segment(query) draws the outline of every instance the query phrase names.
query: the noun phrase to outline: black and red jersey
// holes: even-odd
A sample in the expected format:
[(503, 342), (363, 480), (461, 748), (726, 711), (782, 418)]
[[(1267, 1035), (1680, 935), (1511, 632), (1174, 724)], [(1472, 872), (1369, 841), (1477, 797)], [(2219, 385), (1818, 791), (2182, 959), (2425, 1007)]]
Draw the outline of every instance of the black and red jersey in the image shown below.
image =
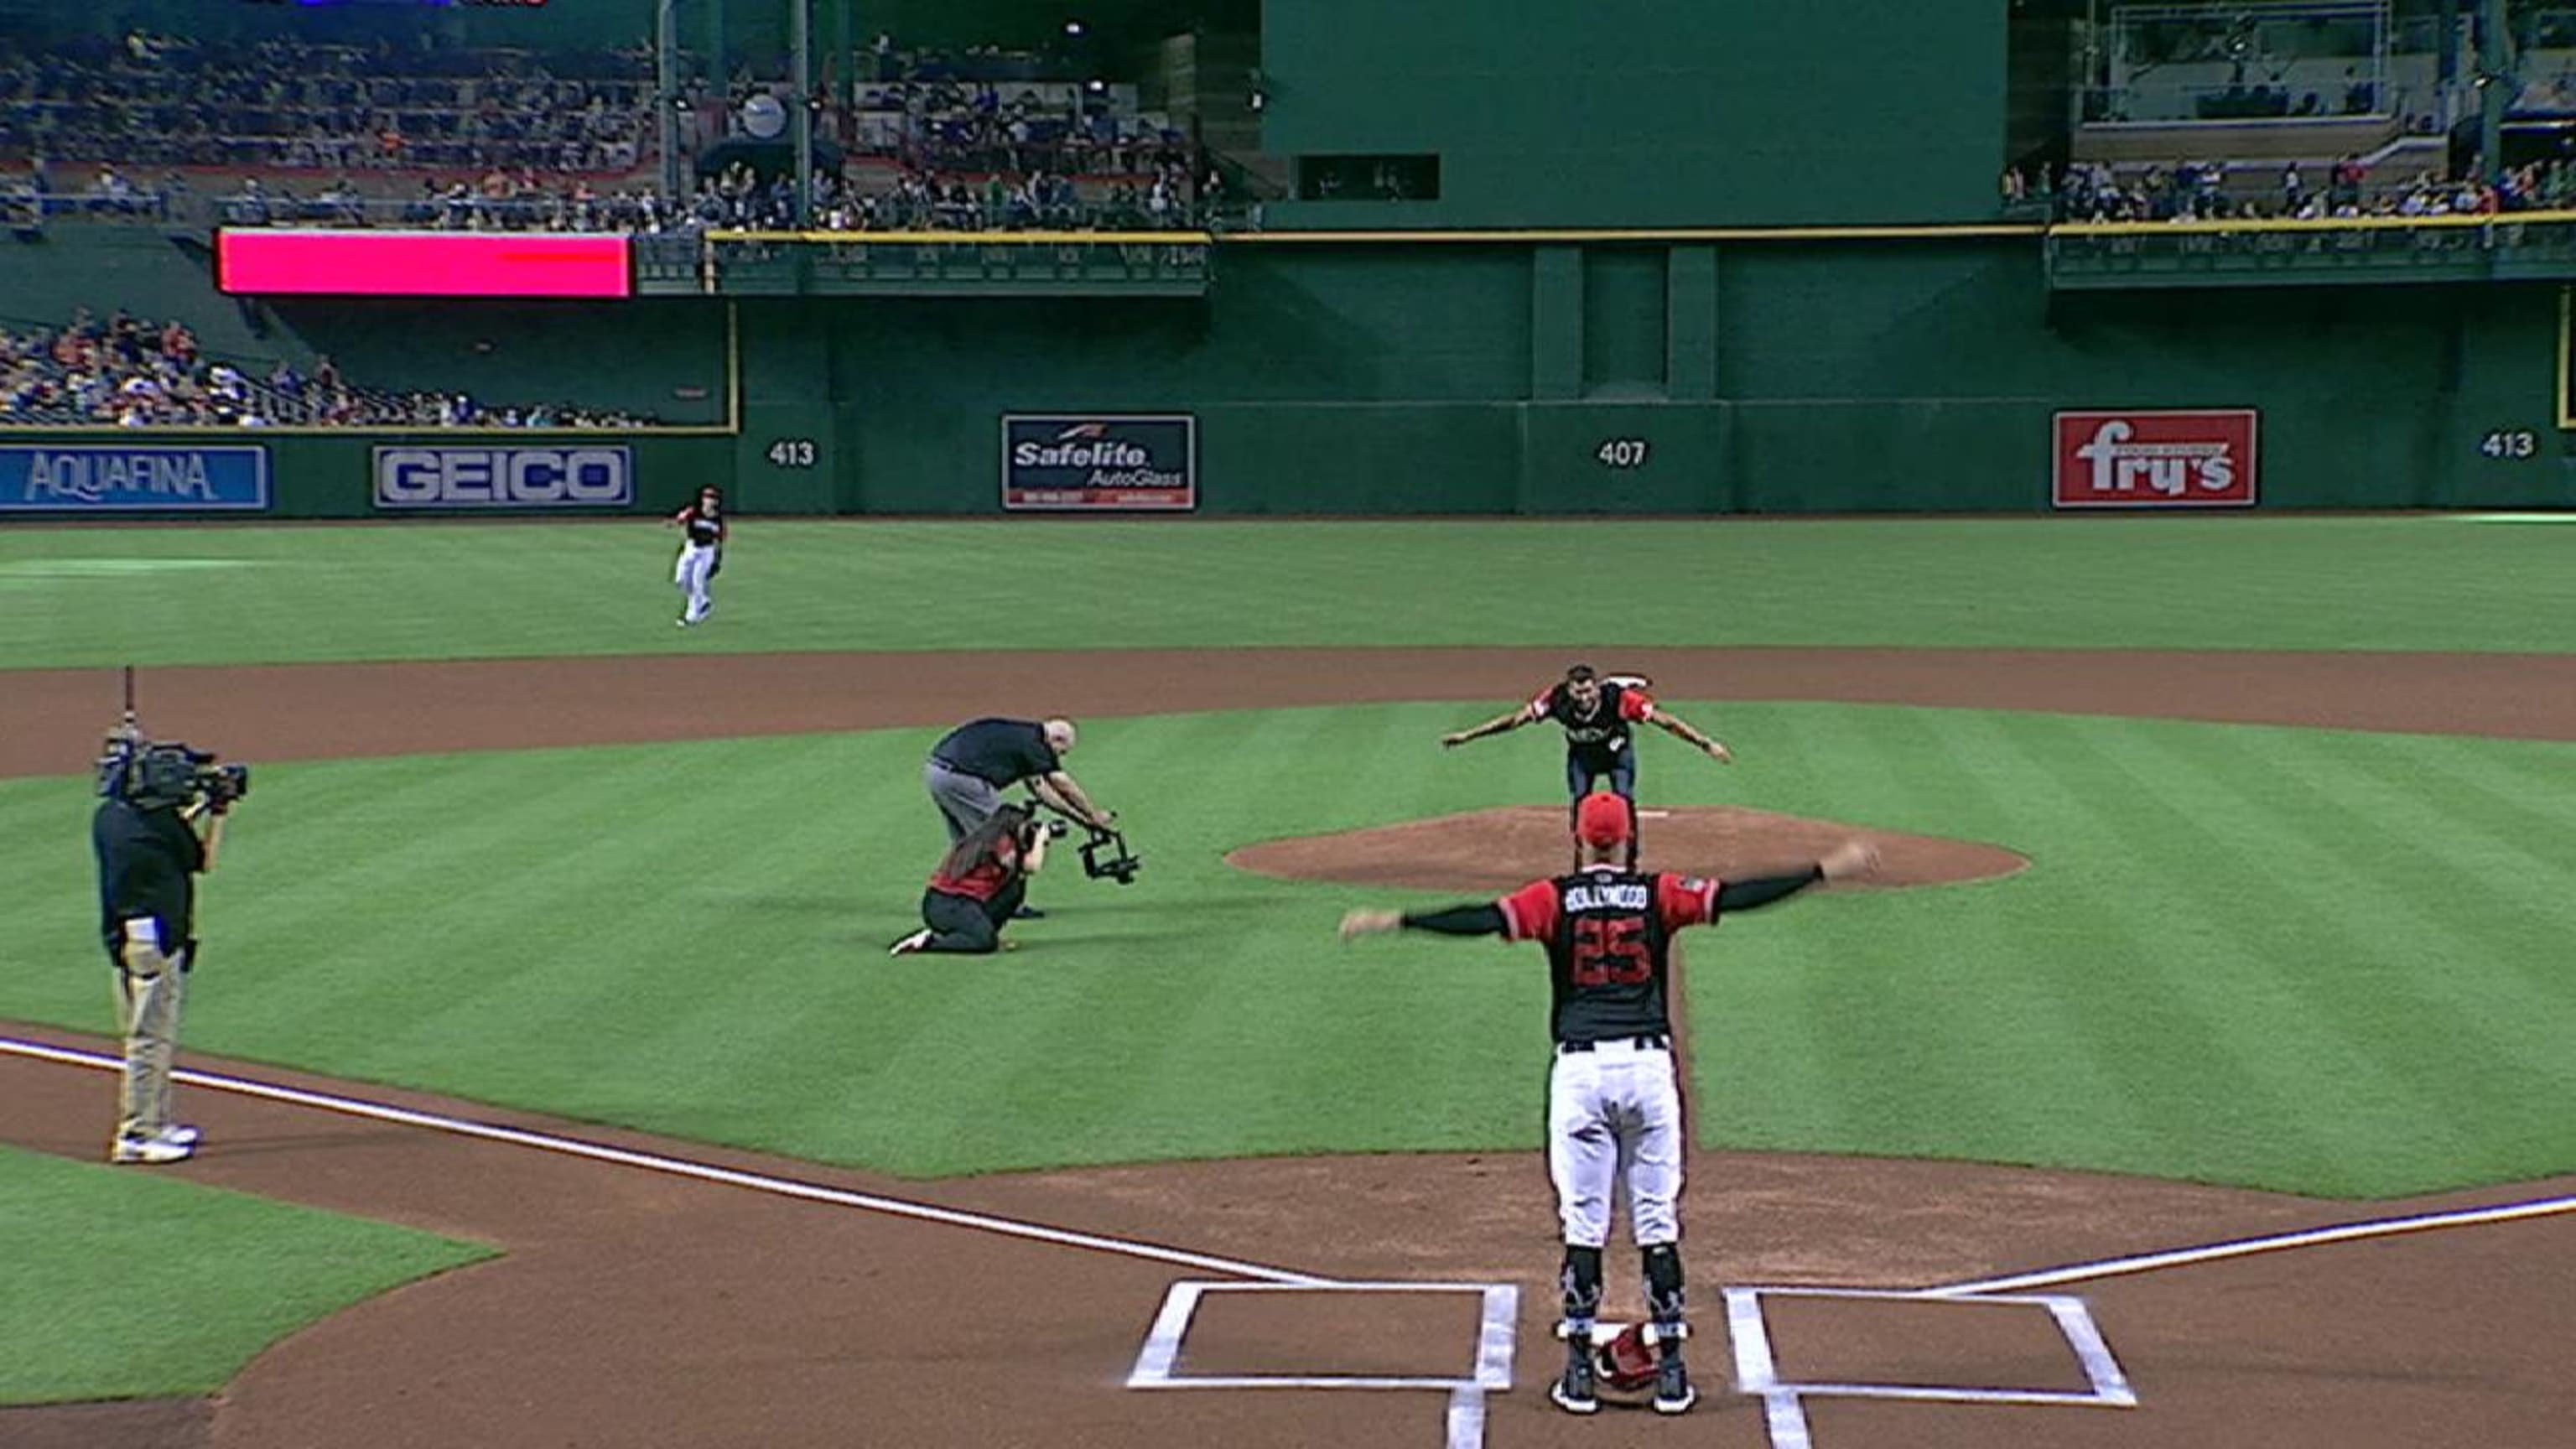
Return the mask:
[(1557, 1042), (1580, 1042), (1669, 1033), (1669, 942), (1674, 931), (1717, 920), (1720, 883), (1713, 879), (1620, 870), (1606, 865), (1531, 883), (1499, 901), (1508, 939), (1541, 942), (1548, 954), (1553, 992), (1552, 1027)]
[(943, 868), (932, 875), (928, 884), (932, 890), (968, 897), (980, 901), (990, 901), (1010, 884), (1021, 872), (1021, 854), (1018, 842), (1007, 832), (994, 839), (990, 849), (965, 871), (952, 875)]
[(1571, 753), (1614, 757), (1630, 743), (1630, 724), (1653, 720), (1655, 703), (1642, 689), (1604, 681), (1594, 706), (1588, 711), (1578, 708), (1567, 685), (1558, 683), (1525, 704), (1521, 717), (1530, 722), (1551, 721), (1563, 727)]
[(674, 521), (682, 527), (690, 544), (702, 546), (721, 546), (727, 537), (728, 521), (720, 514), (701, 513), (698, 507), (693, 504), (675, 515)]

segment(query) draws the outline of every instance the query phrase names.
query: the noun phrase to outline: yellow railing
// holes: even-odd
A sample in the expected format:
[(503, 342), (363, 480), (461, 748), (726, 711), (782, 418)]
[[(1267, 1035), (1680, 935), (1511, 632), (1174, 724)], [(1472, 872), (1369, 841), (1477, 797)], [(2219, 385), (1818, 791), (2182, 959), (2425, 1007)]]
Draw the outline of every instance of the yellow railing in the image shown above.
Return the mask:
[(1036, 246), (1078, 244), (1103, 245), (1206, 245), (1215, 239), (1211, 233), (1200, 231), (1139, 232), (934, 230), (930, 231), (796, 231), (728, 230), (705, 232), (707, 242), (782, 242), (847, 245), (967, 245)]

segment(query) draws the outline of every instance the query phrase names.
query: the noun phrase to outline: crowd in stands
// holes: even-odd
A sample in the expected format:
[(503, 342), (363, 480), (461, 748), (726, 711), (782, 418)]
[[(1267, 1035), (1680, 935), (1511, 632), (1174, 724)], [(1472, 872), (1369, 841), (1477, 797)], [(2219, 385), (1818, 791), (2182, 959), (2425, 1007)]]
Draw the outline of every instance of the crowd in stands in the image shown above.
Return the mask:
[(96, 38), (52, 43), (40, 49), (0, 39), (0, 155), (35, 154), (57, 162), (106, 162), (124, 168), (186, 166), (339, 170), (431, 166), (619, 173), (635, 167), (651, 128), (653, 84), (650, 57), (629, 53), (550, 54), (542, 60), (519, 52), (408, 50), (315, 45), (284, 39), (229, 46), (137, 33), (118, 41)]
[(2007, 171), (2002, 187), (2006, 209), (2038, 209), (2060, 222), (2183, 222), (2238, 219), (2343, 219), (2505, 214), (2576, 207), (2576, 162), (2534, 163), (2507, 171), (2497, 182), (2445, 178), (2429, 172), (2394, 183), (2375, 181), (2370, 167), (2358, 157), (2346, 155), (2321, 172), (2293, 161), (2276, 170), (2206, 160), (2120, 169), (2101, 162), (2075, 162), (2065, 168)]
[[(286, 38), (223, 44), (136, 31), (118, 39), (13, 40), (0, 34), (0, 227), (29, 231), (56, 217), (128, 219), (172, 224), (394, 226), (461, 230), (666, 231), (793, 224), (793, 182), (725, 172), (674, 198), (650, 184), (656, 86), (650, 51), (549, 53), (313, 44)], [(1049, 49), (906, 50), (882, 35), (857, 55), (860, 78), (816, 90), (817, 133), (850, 162), (819, 174), (807, 224), (829, 230), (1162, 227), (1190, 224), (1211, 192), (1197, 148), (1159, 116), (1137, 112), (1133, 87), (1089, 78), (1072, 42)], [(728, 110), (692, 84), (683, 137), (713, 143)], [(737, 102), (761, 87), (745, 70), (727, 88)]]
[(652, 417), (567, 405), (493, 406), (461, 393), (376, 390), (348, 383), (328, 356), (317, 358), (308, 373), (281, 359), (266, 367), (208, 356), (185, 323), (145, 321), (119, 310), (103, 320), (83, 309), (61, 328), (0, 326), (0, 424), (235, 427), (298, 426), (403, 427), (540, 427), (621, 428), (653, 425)]
[[(213, 194), (199, 193), (177, 172), (138, 182), (111, 166), (97, 167), (83, 192), (43, 192), (25, 175), (0, 175), (0, 230), (31, 230), (50, 215), (125, 218), (189, 225), (404, 228), (421, 230), (670, 233), (719, 228), (784, 229), (795, 226), (794, 181), (783, 175), (764, 179), (740, 164), (701, 181), (687, 198), (674, 203), (652, 185), (494, 170), (477, 181), (432, 177), (368, 189), (345, 175), (312, 187), (250, 175)], [(1052, 173), (966, 175), (853, 168), (847, 177), (819, 171), (808, 226), (818, 230), (1136, 230), (1202, 226), (1225, 191), (1215, 172), (1194, 186), (1179, 168), (1147, 177), (1081, 180)]]
[[(1053, 173), (960, 175), (921, 171), (899, 172), (890, 188), (879, 189), (819, 176), (808, 225), (815, 230), (849, 232), (900, 230), (1006, 231), (1029, 230), (1158, 230), (1202, 224), (1201, 201), (1220, 189), (1213, 176), (1194, 193), (1184, 172), (1176, 168), (1150, 178), (1083, 185), (1066, 176)], [(764, 184), (744, 167), (705, 183), (689, 209), (688, 222), (699, 227), (779, 229), (794, 225), (793, 179), (782, 176)]]
[(980, 173), (992, 172), (1127, 175), (1187, 169), (1192, 156), (1187, 136), (1155, 119), (1126, 109), (1111, 89), (1098, 83), (1019, 87), (1007, 94), (993, 84), (940, 81), (863, 87), (852, 115), (830, 112), (840, 141), (856, 154), (888, 157), (911, 169)]

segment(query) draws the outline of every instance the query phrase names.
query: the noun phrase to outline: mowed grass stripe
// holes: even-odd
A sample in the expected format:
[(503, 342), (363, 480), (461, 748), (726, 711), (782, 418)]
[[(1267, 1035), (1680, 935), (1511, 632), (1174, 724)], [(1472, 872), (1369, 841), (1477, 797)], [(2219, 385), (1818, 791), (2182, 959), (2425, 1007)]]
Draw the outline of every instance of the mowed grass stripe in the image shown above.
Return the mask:
[[(1018, 928), (1025, 951), (931, 966), (886, 958), (945, 839), (917, 781), (928, 731), (296, 765), (265, 776), (208, 891), (209, 964), (192, 1012), (190, 1046), (912, 1174), (1285, 1151), (1524, 1147), (1540, 1141), (1533, 1083), (1545, 1064), (1545, 970), (1530, 948), (1408, 935), (1342, 947), (1331, 925), (1349, 904), (1434, 904), (1456, 895), (1265, 880), (1221, 863), (1240, 843), (1560, 798), (1560, 747), (1535, 731), (1448, 753), (1435, 740), (1482, 711), (1426, 704), (1102, 720), (1073, 763), (1132, 826), (1149, 865), (1135, 887), (1085, 881), (1070, 855), (1039, 884), (1053, 917)], [(1676, 702), (1747, 751), (1730, 771), (1654, 735), (1641, 740), (1651, 801), (1720, 802), (2006, 844), (2037, 863), (2009, 881), (1798, 901), (1689, 938), (1700, 1132), (1710, 1143), (2053, 1163), (2356, 1194), (2427, 1190), (2576, 1158), (2547, 1041), (2568, 1005), (2551, 987), (2576, 910), (2551, 871), (2507, 872), (2564, 747), (2011, 714)], [(83, 782), (0, 781), (0, 858), (32, 969), (0, 975), (0, 1012), (99, 1030), (107, 1017), (83, 839)], [(2449, 858), (2424, 903), (2388, 895), (2374, 861)], [(2438, 973), (2412, 959), (2444, 934), (2461, 942)], [(422, 843), (389, 851), (386, 800)]]
[[(1856, 895), (1788, 905), (1719, 932), (1716, 951), (1743, 952), (1787, 976), (1778, 991), (1801, 1028), (1805, 1051), (1827, 1065), (1783, 1063), (1784, 1053), (1765, 1053), (1758, 1067), (1738, 1072), (1727, 1092), (1757, 1091), (1812, 1120), (1837, 1122), (1876, 1151), (1918, 1153), (1970, 1122), (1996, 1141), (2063, 1136), (2055, 1117), (2075, 1092), (2061, 1079), (2040, 1093), (2028, 1086), (2035, 1069), (2088, 1079), (2119, 1116), (2128, 1109), (2096, 1061), (2067, 1052), (2032, 976), (2066, 969), (2064, 954), (2030, 938), (2029, 884), (1984, 883), (1890, 896)], [(1868, 767), (1821, 772), (1801, 812), (1866, 824), (2003, 841), (2049, 858), (2050, 821), (2008, 752), (2016, 734), (1999, 723), (2011, 717), (1892, 711), (1837, 711), (1803, 708), (1797, 736), (1813, 757), (1838, 762), (1867, 759)], [(1755, 1042), (1766, 1036), (1772, 1005), (1759, 999), (1739, 1005), (1720, 999), (1720, 1025), (1740, 1014)], [(1790, 1090), (1773, 1090), (1758, 1079), (1783, 1068), (1804, 1073)], [(2009, 814), (1990, 782), (2018, 780)]]
[(2227, 825), (2250, 869), (2262, 872), (2259, 893), (2239, 882), (2208, 897), (2212, 920), (2236, 935), (2253, 961), (2274, 966), (2243, 989), (2279, 992), (2284, 1029), (2271, 1033), (2270, 1052), (2290, 1080), (2281, 1091), (2315, 1090), (2316, 1082), (2333, 1082), (2338, 1111), (2320, 1121), (2341, 1161), (2367, 1161), (2385, 1141), (2414, 1124), (2439, 1124), (2455, 1094), (2498, 1087), (2475, 1082), (2485, 1067), (2455, 1057), (2455, 1044), (2476, 1032), (2457, 1015), (2462, 1003), (2416, 989), (2405, 964), (2417, 940), (2410, 910), (2388, 892), (2388, 834), (2331, 807), (2328, 795), (2281, 789), (2281, 777), (2260, 748), (2203, 759), (2178, 807), (2194, 815), (2232, 803)]
[[(2050, 648), (2367, 649), (2568, 652), (2576, 643), (2576, 531), (2458, 527), (2438, 518), (2081, 518), (2077, 519), (1252, 522), (1028, 519), (984, 522), (741, 520), (708, 630), (673, 630), (672, 533), (649, 520), (472, 523), (415, 519), (374, 527), (17, 530), (0, 534), (0, 595), (24, 626), (0, 643), (0, 668), (771, 651), (1562, 645), (1591, 651), (1623, 644)], [(1654, 590), (1654, 609), (1568, 611), (1562, 589), (1577, 544)], [(1029, 609), (1020, 579), (1042, 569), (1045, 608)]]
[[(2235, 808), (2223, 795), (2205, 793), (2200, 773), (2150, 767), (2153, 722), (2123, 721), (2110, 730), (2080, 729), (2060, 720), (2054, 755), (2084, 762), (2078, 799), (2089, 816), (2086, 908), (2115, 926), (2119, 935), (2084, 963), (2115, 981), (2097, 1012), (2096, 1049), (2119, 1052), (2153, 1110), (2158, 1138), (2186, 1147), (2201, 1164), (2182, 1176), (2228, 1179), (2263, 1161), (2277, 1162), (2304, 1181), (2336, 1180), (2343, 1167), (2331, 1114), (2311, 1111), (2316, 1025), (2305, 1018), (2303, 993), (2283, 976), (2306, 969), (2309, 958), (2282, 951), (2265, 917), (2243, 918), (2231, 907), (2248, 892), (2267, 905), (2283, 897), (2262, 860), (2238, 847)], [(2197, 746), (2213, 753), (2234, 747), (2222, 729)]]
[[(586, 841), (600, 838), (602, 819), (635, 821), (634, 797), (647, 772), (630, 751), (427, 758), (404, 763), (440, 778), (442, 785), (415, 785), (446, 797), (436, 815), (443, 828), (395, 844), (378, 835), (346, 854), (357, 866), (336, 880), (301, 920), (333, 948), (320, 964), (343, 974), (387, 973), (368, 987), (380, 1009), (365, 1020), (338, 1020), (304, 982), (299, 999), (267, 1000), (247, 988), (225, 1010), (241, 1009), (261, 1040), (283, 1046), (316, 1035), (341, 1034), (363, 1058), (362, 1076), (394, 1073), (411, 1051), (475, 1053), (488, 1036), (465, 1028), (490, 997), (545, 978), (550, 962), (590, 957), (575, 897), (548, 911), (550, 875)], [(293, 848), (324, 839), (327, 826), (289, 814), (255, 817), (246, 803), (236, 834), (236, 865), (271, 839)], [(362, 802), (351, 804), (333, 825), (362, 832), (397, 820)], [(638, 864), (632, 836), (603, 852), (609, 862), (623, 858), (630, 878)], [(652, 911), (650, 892), (626, 890), (608, 897), (631, 910)], [(382, 768), (365, 763), (297, 767), (299, 771)]]

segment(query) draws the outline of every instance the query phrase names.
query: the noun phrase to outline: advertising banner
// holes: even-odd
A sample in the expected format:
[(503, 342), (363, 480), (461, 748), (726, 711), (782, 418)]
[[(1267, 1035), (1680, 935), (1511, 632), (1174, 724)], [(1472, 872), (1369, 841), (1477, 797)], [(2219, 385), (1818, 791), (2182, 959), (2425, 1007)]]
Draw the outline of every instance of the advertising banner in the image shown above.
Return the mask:
[(2090, 508), (2253, 507), (2257, 502), (2258, 414), (2253, 408), (2182, 411), (2074, 411), (2055, 414), (2053, 504), (2059, 509)]
[(1195, 508), (1195, 418), (1183, 415), (1006, 415), (1003, 419), (1003, 505), (1010, 510), (1189, 510)]
[(84, 444), (0, 446), (0, 512), (61, 511), (98, 512), (125, 510), (262, 511), (270, 506), (270, 477), (266, 448), (253, 446), (178, 447)]
[(411, 511), (628, 506), (634, 501), (633, 450), (628, 446), (517, 447), (377, 446), (373, 456), (373, 500), (378, 509)]

